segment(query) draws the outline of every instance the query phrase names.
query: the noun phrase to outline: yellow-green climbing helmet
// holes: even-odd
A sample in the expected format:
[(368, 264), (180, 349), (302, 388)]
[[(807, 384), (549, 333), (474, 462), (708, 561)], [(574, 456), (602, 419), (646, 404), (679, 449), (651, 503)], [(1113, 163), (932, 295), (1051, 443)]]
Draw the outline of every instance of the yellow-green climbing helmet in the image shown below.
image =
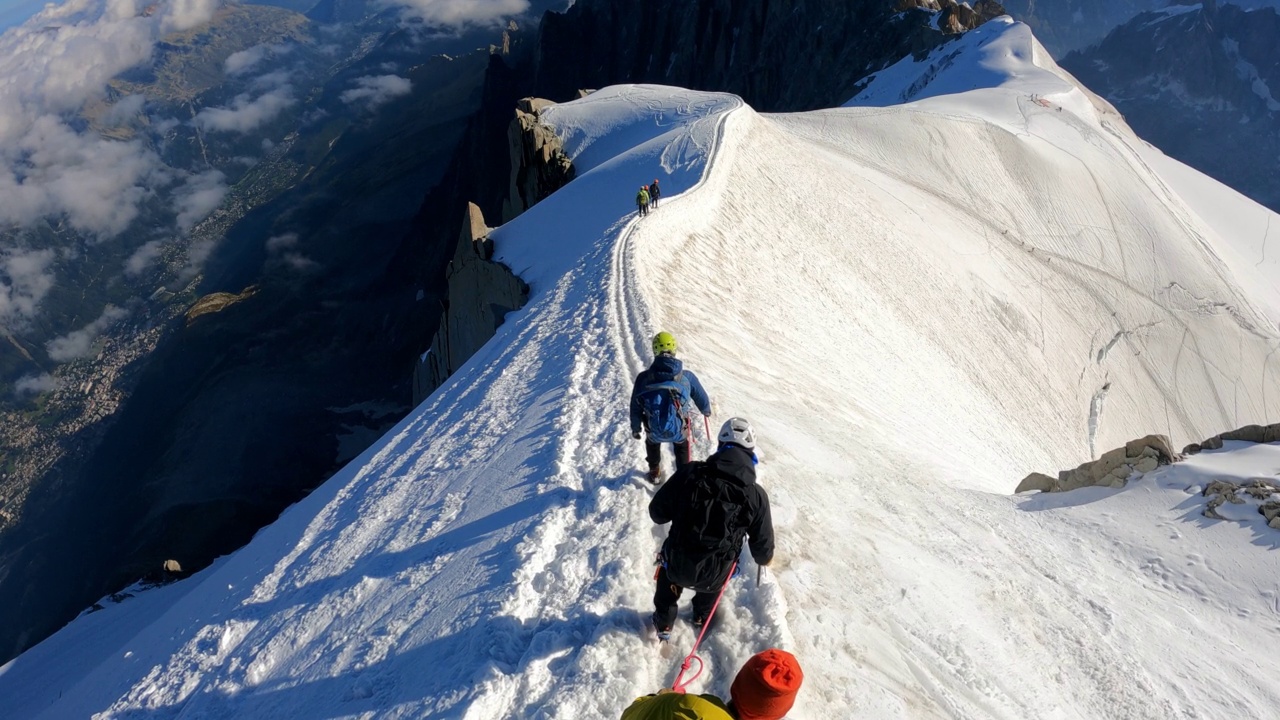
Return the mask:
[(655, 356), (665, 353), (675, 354), (677, 348), (674, 336), (667, 332), (663, 331), (658, 333), (653, 337), (652, 344), (652, 348)]

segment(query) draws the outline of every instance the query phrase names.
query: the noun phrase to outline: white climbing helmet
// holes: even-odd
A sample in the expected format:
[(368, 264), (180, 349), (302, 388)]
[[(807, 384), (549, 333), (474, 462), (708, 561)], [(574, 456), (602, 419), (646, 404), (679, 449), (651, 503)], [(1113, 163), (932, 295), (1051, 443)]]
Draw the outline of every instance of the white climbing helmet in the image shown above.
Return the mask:
[(735, 417), (726, 421), (719, 432), (718, 439), (720, 443), (732, 443), (740, 446), (748, 450), (755, 450), (755, 439), (754, 432), (749, 422), (743, 418)]

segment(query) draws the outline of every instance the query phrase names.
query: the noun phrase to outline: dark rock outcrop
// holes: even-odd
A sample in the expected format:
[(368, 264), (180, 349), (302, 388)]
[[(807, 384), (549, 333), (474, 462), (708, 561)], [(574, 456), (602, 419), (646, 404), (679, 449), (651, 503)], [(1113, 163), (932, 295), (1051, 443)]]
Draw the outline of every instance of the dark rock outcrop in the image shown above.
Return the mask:
[(1169, 439), (1162, 435), (1149, 435), (1129, 442), (1124, 446), (1107, 452), (1095, 460), (1084, 463), (1074, 469), (1061, 471), (1056, 479), (1034, 471), (1019, 483), (1014, 493), (1034, 490), (1045, 492), (1060, 492), (1095, 486), (1121, 488), (1133, 474), (1150, 472), (1160, 466), (1174, 463), (1181, 457), (1173, 451)]
[(614, 0), (579, 0), (563, 14), (549, 13), (544, 17), (535, 68), (535, 93), (557, 100), (570, 100), (578, 89), (622, 83), (652, 83), (735, 93), (760, 111), (797, 111), (839, 105), (853, 96), (856, 82), (912, 53), (923, 54), (945, 42), (949, 36), (935, 27), (935, 4), (949, 26), (963, 30), (982, 18), (1004, 13), (997, 3), (984, 0), (971, 9), (947, 0), (902, 10), (887, 0), (813, 0), (802, 3), (780, 3), (767, 0), (653, 0), (643, 3)]
[(539, 98), (523, 98), (518, 104), (508, 132), (511, 171), (508, 196), (503, 204), (502, 219), (504, 223), (522, 213), (530, 207), (573, 180), (576, 172), (572, 162), (564, 152), (562, 142), (553, 129), (540, 120), (541, 110), (554, 103)]
[(961, 33), (975, 28), (989, 20), (1007, 13), (1003, 6), (992, 0), (979, 0), (972, 5), (959, 3), (954, 0), (899, 0), (897, 7), (898, 11), (923, 10), (939, 13), (937, 24), (942, 31), (948, 33)]
[(1067, 56), (1060, 63), (1087, 86), (1114, 104), (1138, 134), (1171, 156), (1230, 186), (1273, 210), (1280, 210), (1280, 173), (1275, 172), (1275, 158), (1280, 156), (1280, 14), (1270, 8), (1248, 11), (1234, 5), (1212, 3), (1176, 12), (1146, 13), (1116, 29), (1097, 45)]
[[(419, 403), (437, 388), (493, 336), (507, 313), (522, 306), (527, 299), (528, 287), (504, 265), (492, 261), (493, 249), (481, 208), (474, 203), (468, 203), (454, 255), (446, 270), (447, 297), (443, 299), (438, 329), (427, 352), (421, 356), (414, 374), (414, 404)], [(561, 140), (540, 118), (541, 110), (553, 103), (539, 98), (523, 98), (518, 103), (507, 133), (510, 169), (507, 196), (501, 204), (504, 223), (514, 218), (572, 180), (576, 174), (573, 163), (564, 152)]]
[(491, 260), (492, 248), (487, 236), (489, 231), (479, 207), (472, 203), (468, 206), (453, 259), (449, 263), (446, 273), (448, 292), (438, 329), (429, 350), (421, 357), (414, 375), (414, 404), (427, 397), (491, 338), (507, 313), (524, 305), (528, 295), (528, 286), (505, 266)]
[(1280, 501), (1274, 500), (1270, 500), (1259, 506), (1259, 513), (1262, 514), (1267, 521), (1269, 526), (1276, 529), (1280, 529)]
[(1198, 443), (1189, 444), (1183, 449), (1183, 453), (1188, 455), (1195, 454), (1204, 450), (1222, 449), (1224, 441), (1237, 441), (1255, 443), (1263, 443), (1280, 442), (1280, 423), (1267, 425), (1249, 425), (1213, 436)]
[(1267, 478), (1254, 478), (1242, 483), (1219, 479), (1212, 481), (1201, 491), (1201, 495), (1209, 499), (1201, 515), (1216, 520), (1242, 520), (1246, 516), (1226, 517), (1221, 514), (1220, 510), (1225, 504), (1240, 505), (1259, 503), (1257, 510), (1271, 528), (1280, 529), (1280, 483)]

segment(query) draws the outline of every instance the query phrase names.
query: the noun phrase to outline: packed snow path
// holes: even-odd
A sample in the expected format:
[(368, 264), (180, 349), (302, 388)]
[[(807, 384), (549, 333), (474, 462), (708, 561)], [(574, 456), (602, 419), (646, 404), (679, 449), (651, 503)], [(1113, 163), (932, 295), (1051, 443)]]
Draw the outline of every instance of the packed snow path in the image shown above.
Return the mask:
[[(641, 446), (626, 429), (628, 391), (654, 330), (669, 329), (716, 402), (715, 424), (736, 413), (752, 419), (761, 440), (760, 478), (773, 500), (779, 555), (758, 589), (752, 564), (727, 593), (722, 621), (706, 644), (707, 673), (692, 689), (724, 694), (740, 662), (770, 644), (793, 650), (807, 673), (793, 718), (1265, 718), (1280, 701), (1268, 658), (1276, 641), (1280, 539), (1258, 523), (1207, 523), (1185, 489), (1211, 474), (1280, 474), (1280, 448), (1239, 449), (1152, 473), (1123, 489), (1018, 498), (1007, 494), (1026, 472), (1071, 466), (1140, 433), (1167, 432), (1179, 443), (1278, 414), (1274, 283), (1252, 276), (1245, 292), (1223, 244), (1229, 229), (1199, 215), (1154, 172), (1123, 125), (1052, 69), (1012, 24), (970, 50), (985, 63), (995, 51), (1010, 57), (1005, 73), (1033, 87), (1004, 85), (901, 107), (762, 117), (730, 97), (654, 87), (613, 88), (551, 110), (581, 177), (495, 234), (500, 257), (532, 283), (532, 298), (456, 376), (379, 443), (235, 554), (193, 578), (87, 615), (0, 671), (0, 694), (13, 717), (284, 717), (607, 718), (673, 679), (680, 659), (663, 660), (645, 634), (659, 531), (648, 521)], [(626, 214), (638, 184), (658, 176), (666, 189), (661, 207), (641, 222)], [(693, 636), (681, 621), (675, 647), (687, 649)]]

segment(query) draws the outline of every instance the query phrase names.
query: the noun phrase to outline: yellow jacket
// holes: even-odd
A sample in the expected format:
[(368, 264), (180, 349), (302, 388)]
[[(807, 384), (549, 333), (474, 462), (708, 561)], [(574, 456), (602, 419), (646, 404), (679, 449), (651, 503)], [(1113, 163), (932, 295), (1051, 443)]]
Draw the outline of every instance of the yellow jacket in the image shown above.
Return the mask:
[(622, 713), (621, 720), (734, 720), (724, 703), (718, 698), (712, 695), (692, 695), (669, 692), (639, 698)]

